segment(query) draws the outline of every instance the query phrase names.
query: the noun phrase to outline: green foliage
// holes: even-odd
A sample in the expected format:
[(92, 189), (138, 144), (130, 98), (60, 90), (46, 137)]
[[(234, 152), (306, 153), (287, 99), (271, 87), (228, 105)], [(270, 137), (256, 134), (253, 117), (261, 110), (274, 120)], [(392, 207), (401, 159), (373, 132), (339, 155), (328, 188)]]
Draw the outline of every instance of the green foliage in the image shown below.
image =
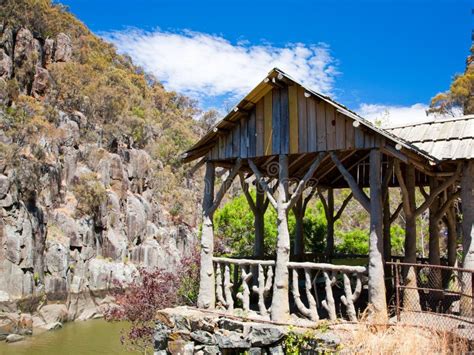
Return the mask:
[(367, 230), (354, 229), (354, 230), (348, 232), (344, 232), (336, 231), (335, 235), (339, 242), (335, 246), (336, 252), (343, 254), (358, 254), (367, 255), (369, 250), (368, 240), (369, 238)]
[(107, 198), (106, 190), (101, 182), (97, 178), (96, 173), (89, 173), (81, 176), (78, 180), (74, 182), (73, 191), (78, 203), (77, 208), (80, 214), (89, 215), (96, 217), (98, 216), (99, 210), (102, 204), (106, 202)]
[[(249, 256), (253, 254), (253, 247), (255, 238), (254, 231), (254, 217), (245, 197), (243, 193), (228, 202), (220, 209), (215, 212), (214, 219), (215, 232), (218, 237), (226, 247), (226, 253), (235, 256)], [(269, 207), (265, 213), (264, 217), (265, 225), (264, 233), (265, 253), (269, 254), (273, 253), (276, 245), (277, 230), (276, 227), (276, 213), (273, 208)], [(255, 192), (251, 191), (252, 196), (255, 197)]]
[(390, 229), (391, 239), (392, 251), (391, 249), (392, 255), (404, 255), (404, 247), (405, 235), (405, 231), (400, 225), (396, 224), (392, 224), (391, 228)]
[(286, 354), (292, 355), (296, 355), (300, 354), (302, 350), (308, 348), (310, 344), (310, 341), (315, 337), (310, 330), (309, 330), (304, 333), (296, 333), (291, 325), (287, 334), (284, 341), (283, 346)]
[(304, 234), (306, 239), (306, 243), (305, 247), (307, 252), (320, 253), (324, 253), (326, 246), (326, 241), (327, 221), (324, 212), (322, 204), (319, 200), (314, 204), (308, 206), (305, 215), (303, 222)]
[(436, 96), (432, 98), (430, 106), (429, 113), (436, 113), (456, 115), (456, 109), (461, 109), (464, 115), (473, 114), (474, 112), (474, 98), (473, 94), (474, 90), (474, 66), (471, 65), (474, 58), (474, 46), (470, 50), (471, 54), (468, 59), (468, 65), (464, 73), (455, 75), (448, 91), (442, 93), (438, 93)]

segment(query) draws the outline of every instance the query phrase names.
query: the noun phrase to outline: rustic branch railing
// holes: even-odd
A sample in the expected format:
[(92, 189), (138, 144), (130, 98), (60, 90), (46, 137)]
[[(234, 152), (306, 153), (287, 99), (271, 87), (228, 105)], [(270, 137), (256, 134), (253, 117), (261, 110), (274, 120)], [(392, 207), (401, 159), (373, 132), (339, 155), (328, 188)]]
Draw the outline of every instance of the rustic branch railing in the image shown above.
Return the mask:
[[(334, 296), (333, 289), (339, 278), (343, 294), (339, 299), (346, 308), (347, 317), (352, 321), (357, 321), (355, 303), (362, 291), (362, 275), (367, 273), (367, 269), (362, 266), (335, 265), (324, 263), (298, 262), (289, 262), (287, 266), (291, 280), (291, 294), (298, 314), (312, 321), (317, 321), (321, 318), (317, 308), (322, 308), (327, 311), (329, 319), (334, 321), (337, 317), (336, 308), (336, 300)], [(269, 317), (270, 312), (269, 301), (273, 285), (275, 261), (271, 260), (237, 259), (218, 257), (213, 257), (215, 268), (217, 301), (219, 306), (233, 312), (235, 300), (240, 300), (243, 311), (249, 312), (251, 308), (252, 292), (257, 298), (256, 307), (260, 316)], [(316, 285), (317, 280), (323, 277), (325, 299), (321, 301), (319, 306), (317, 289)], [(304, 283), (304, 300), (300, 292), (300, 279)], [(231, 282), (231, 274), (238, 277)]]

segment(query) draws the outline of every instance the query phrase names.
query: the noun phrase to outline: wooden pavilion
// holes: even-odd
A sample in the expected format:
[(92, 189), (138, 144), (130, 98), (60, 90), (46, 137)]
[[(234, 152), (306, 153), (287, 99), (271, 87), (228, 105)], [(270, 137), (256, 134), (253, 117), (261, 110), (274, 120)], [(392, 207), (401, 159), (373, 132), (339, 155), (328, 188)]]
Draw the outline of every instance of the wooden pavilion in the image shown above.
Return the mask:
[[(321, 272), (326, 281), (326, 298), (322, 303), (330, 319), (335, 319), (334, 297), (331, 290), (336, 272), (342, 274), (345, 295), (341, 297), (350, 319), (355, 319), (354, 302), (360, 293), (361, 275), (368, 270), (368, 294), (371, 313), (380, 320), (388, 317), (384, 277), (384, 260), (390, 259), (390, 226), (398, 212), (403, 211), (406, 222), (405, 261), (416, 263), (416, 217), (426, 210), (430, 209), (430, 231), (439, 227), (438, 221), (447, 216), (447, 220), (453, 222), (453, 201), (462, 196), (464, 267), (474, 269), (474, 254), (473, 229), (474, 215), (472, 146), (456, 159), (441, 157), (420, 145), (414, 128), (407, 133), (403, 129), (383, 130), (327, 97), (305, 87), (280, 70), (274, 68), (224, 119), (219, 122), (198, 142), (183, 155), (185, 163), (200, 159), (197, 166), (206, 165), (202, 228), (200, 286), (198, 307), (214, 309), (217, 303), (231, 311), (234, 306), (229, 265), (239, 268), (242, 279), (242, 291), (236, 295), (242, 302), (244, 310), (249, 310), (249, 295), (253, 292), (258, 296), (258, 313), (275, 321), (287, 321), (290, 315), (290, 297), (300, 315), (311, 320), (318, 320), (319, 316), (314, 297), (311, 293), (314, 271)], [(290, 252), (298, 259), (304, 251), (302, 223), (307, 203), (316, 192), (322, 198), (328, 222), (327, 254), (332, 255), (334, 244), (334, 223), (351, 197), (355, 198), (370, 215), (369, 258), (368, 268), (306, 262), (290, 261)], [(255, 217), (255, 230), (256, 238), (254, 259), (230, 259), (214, 257), (213, 214), (237, 175)], [(263, 255), (263, 215), (268, 205), (276, 210), (278, 229), (276, 260), (260, 260)], [(333, 190), (350, 187), (351, 193), (338, 212), (334, 210)], [(394, 212), (389, 209), (389, 187), (400, 187), (403, 203)], [(287, 217), (289, 209), (294, 210), (297, 226), (294, 247), (291, 252)], [(430, 261), (439, 263), (439, 237), (430, 239)], [(219, 190), (215, 192), (216, 168), (225, 168), (228, 173)], [(419, 207), (415, 202), (415, 190), (418, 186), (426, 199)], [(302, 301), (299, 286), (300, 273), (304, 272), (305, 294)], [(255, 201), (247, 190), (251, 181), (257, 185)], [(451, 135), (456, 139), (458, 132), (453, 130)]]

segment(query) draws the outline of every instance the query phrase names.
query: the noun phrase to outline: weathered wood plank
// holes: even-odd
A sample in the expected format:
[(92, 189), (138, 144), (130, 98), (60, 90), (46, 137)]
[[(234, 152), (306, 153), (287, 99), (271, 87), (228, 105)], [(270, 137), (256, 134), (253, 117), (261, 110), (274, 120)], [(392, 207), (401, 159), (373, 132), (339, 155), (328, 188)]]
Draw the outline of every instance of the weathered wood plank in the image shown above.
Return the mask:
[(320, 101), (316, 103), (316, 109), (317, 131), (317, 147), (318, 151), (326, 151), (327, 149), (326, 128), (325, 107), (325, 103), (321, 101)]
[(335, 110), (333, 106), (326, 103), (325, 110), (327, 138), (327, 150), (332, 150), (336, 149), (336, 123)]
[(281, 112), (280, 133), (281, 154), (289, 154), (289, 111), (288, 92), (288, 88), (283, 88), (280, 92), (280, 107)]
[(262, 99), (257, 102), (256, 107), (256, 156), (263, 156), (264, 154), (264, 100)]
[(232, 144), (233, 136), (232, 132), (230, 132), (226, 135), (225, 150), (225, 159), (227, 159), (231, 157), (232, 155), (233, 146)]
[(263, 99), (264, 105), (264, 155), (272, 155), (272, 130), (273, 132), (272, 125), (272, 91), (271, 91), (265, 95)]
[(289, 94), (289, 132), (290, 150), (290, 154), (298, 153), (299, 131), (298, 114), (299, 116), (298, 94), (298, 87), (295, 85), (293, 85), (288, 88)]
[(219, 144), (219, 151), (218, 155), (220, 160), (225, 158), (225, 137), (224, 135), (220, 135), (218, 140)]
[(300, 86), (298, 89), (298, 113), (299, 135), (299, 152), (308, 152), (308, 138), (307, 115), (307, 100), (304, 94), (305, 90)]
[(255, 157), (256, 155), (256, 112), (255, 108), (253, 108), (249, 115), (248, 126), (249, 147), (248, 148), (248, 157)]
[(355, 148), (357, 149), (364, 148), (364, 133), (361, 128), (361, 126), (357, 127), (356, 126), (354, 130), (355, 132)]
[(312, 98), (308, 98), (307, 101), (308, 128), (308, 151), (313, 152), (317, 151), (317, 129), (316, 106), (316, 101)]
[(232, 132), (233, 136), (232, 145), (232, 156), (235, 157), (241, 156), (240, 155), (240, 122), (237, 122), (237, 123), (234, 127)]
[(281, 89), (277, 89), (273, 89), (272, 106), (272, 126), (273, 130), (272, 135), (272, 154), (279, 154), (281, 150), (281, 144), (280, 146), (281, 138)]
[(241, 126), (240, 137), (241, 135), (240, 144), (240, 157), (243, 158), (247, 158), (248, 154), (248, 140), (247, 123), (248, 119), (246, 118), (242, 118), (240, 122), (241, 122)]
[(347, 118), (345, 120), (345, 137), (346, 139), (345, 144), (345, 148), (348, 149), (353, 149), (355, 146), (355, 134), (354, 129), (353, 122), (351, 119)]
[(345, 123), (344, 116), (340, 113), (336, 112), (336, 148), (339, 149), (344, 149), (345, 147)]

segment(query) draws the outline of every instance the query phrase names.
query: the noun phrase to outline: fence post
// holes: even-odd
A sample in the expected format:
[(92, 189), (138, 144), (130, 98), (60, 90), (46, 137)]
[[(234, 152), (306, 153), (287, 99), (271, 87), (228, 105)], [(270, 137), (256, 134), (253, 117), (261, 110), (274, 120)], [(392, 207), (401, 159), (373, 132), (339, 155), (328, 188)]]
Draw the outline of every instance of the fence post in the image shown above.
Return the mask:
[(400, 306), (399, 287), (399, 282), (400, 284), (399, 275), (399, 269), (398, 265), (394, 265), (395, 269), (395, 287), (396, 307), (396, 311), (397, 321), (400, 322)]

